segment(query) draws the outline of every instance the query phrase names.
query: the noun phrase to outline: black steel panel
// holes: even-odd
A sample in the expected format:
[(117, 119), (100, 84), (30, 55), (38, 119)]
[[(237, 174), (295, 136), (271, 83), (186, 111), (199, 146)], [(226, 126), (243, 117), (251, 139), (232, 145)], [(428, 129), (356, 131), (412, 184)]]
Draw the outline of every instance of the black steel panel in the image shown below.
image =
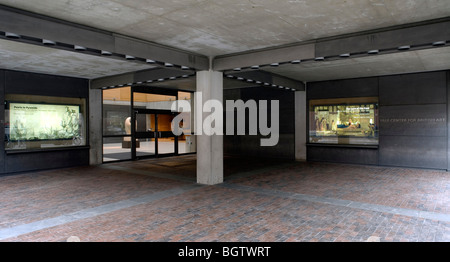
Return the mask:
[(450, 71), (447, 71), (447, 80), (446, 78), (447, 84), (447, 136), (448, 140), (447, 153), (447, 159), (448, 165), (447, 170), (450, 171), (450, 120), (450, 105), (449, 107), (450, 99)]
[[(5, 114), (4, 99), (5, 95), (4, 78), (5, 73), (4, 70), (0, 70), (0, 106), (1, 104), (0, 108), (0, 124), (1, 122), (0, 129), (0, 137), (3, 138), (5, 137)], [(0, 173), (3, 173), (5, 164), (4, 165), (5, 153), (4, 155), (5, 146), (4, 142), (0, 142)]]
[(347, 163), (354, 164), (377, 165), (378, 163), (378, 158), (377, 149), (354, 148), (336, 147), (314, 146), (308, 146), (307, 151), (307, 160), (310, 161), (328, 162)]
[(414, 136), (447, 136), (447, 104), (433, 104), (431, 105), (415, 105), (393, 106), (382, 106), (379, 110), (379, 116), (380, 120), (379, 125), (380, 135)]
[(8, 71), (5, 72), (5, 92), (11, 94), (27, 94), (32, 95), (55, 96), (67, 97), (88, 98), (89, 94), (89, 84), (88, 80), (84, 79), (49, 75), (15, 71)]
[(342, 80), (338, 80), (317, 82), (307, 83), (307, 99), (320, 99), (335, 98), (358, 97), (374, 97), (378, 96), (378, 78), (374, 77), (369, 78), (352, 79)]
[(380, 165), (411, 167), (426, 168), (441, 169), (447, 169), (447, 137), (431, 137), (409, 136), (380, 136), (380, 142), (379, 151)]
[[(244, 102), (250, 100), (256, 100), (259, 109), (259, 104), (261, 100), (267, 100), (267, 110), (268, 126), (271, 126), (271, 122), (270, 113), (272, 109), (271, 106), (271, 100), (279, 100), (279, 128), (280, 133), (287, 134), (293, 134), (295, 131), (294, 115), (295, 103), (295, 94), (294, 92), (269, 88), (254, 87), (254, 88), (241, 89), (241, 98)], [(248, 122), (248, 114), (245, 121)]]
[(446, 82), (446, 74), (445, 70), (440, 72), (422, 73), (392, 76), (380, 77), (379, 84), (380, 95), (379, 98), (380, 105), (394, 105), (417, 104), (443, 104), (447, 103)]
[(71, 167), (78, 166), (85, 166), (89, 165), (89, 149), (85, 148), (80, 149), (49, 151), (45, 151), (30, 153), (25, 153), (11, 154), (7, 155), (7, 159), (5, 167), (5, 172), (8, 173), (18, 172), (47, 169)]
[(295, 159), (295, 139), (294, 134), (280, 134), (278, 143), (276, 146), (266, 147), (260, 147), (261, 139), (266, 138), (260, 135), (254, 136), (249, 135), (241, 136), (236, 135), (234, 136), (224, 136), (224, 154), (242, 156), (247, 156), (269, 158), (274, 158)]

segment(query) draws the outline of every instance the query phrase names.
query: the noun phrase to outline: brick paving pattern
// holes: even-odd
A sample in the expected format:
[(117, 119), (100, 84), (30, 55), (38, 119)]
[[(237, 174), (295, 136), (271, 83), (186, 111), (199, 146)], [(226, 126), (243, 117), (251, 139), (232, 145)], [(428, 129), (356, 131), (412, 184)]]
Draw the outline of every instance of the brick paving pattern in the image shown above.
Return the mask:
[[(176, 242), (181, 241), (192, 242), (229, 241), (252, 242), (363, 242), (374, 235), (384, 242), (450, 242), (450, 173), (442, 171), (316, 163), (264, 161), (253, 159), (225, 158), (225, 183), (213, 186), (195, 185), (195, 154), (176, 158), (158, 159), (107, 164), (97, 167), (72, 168), (37, 172), (0, 177), (0, 241), (48, 241), (53, 242), (66, 241), (69, 236), (76, 236), (87, 242)], [(23, 226), (34, 225), (50, 219), (67, 218), (76, 211), (83, 215), (59, 223), (19, 233), (11, 237), (2, 236), (2, 232), (13, 231)], [(430, 214), (431, 218), (420, 217), (424, 213)]]

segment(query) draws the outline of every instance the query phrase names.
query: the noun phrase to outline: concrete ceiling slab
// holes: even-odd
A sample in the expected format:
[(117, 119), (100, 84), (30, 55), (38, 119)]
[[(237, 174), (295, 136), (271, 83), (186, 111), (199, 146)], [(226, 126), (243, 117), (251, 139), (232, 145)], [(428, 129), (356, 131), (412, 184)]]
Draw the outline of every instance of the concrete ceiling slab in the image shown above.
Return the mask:
[(275, 68), (264, 68), (264, 71), (274, 73), (297, 80), (307, 82), (321, 81), (339, 79), (388, 75), (429, 71), (447, 70), (450, 69), (450, 47), (441, 47), (441, 48), (402, 52), (382, 55), (368, 56), (356, 58), (349, 58), (331, 61), (313, 62), (302, 63), (294, 65), (282, 66)]
[(284, 1), (262, 0), (154, 0), (150, 1), (138, 0), (115, 0), (111, 1), (91, 0), (74, 0), (66, 1), (40, 0), (38, 4), (28, 0), (0, 0), (1, 4), (72, 22), (138, 38), (149, 41), (211, 56), (215, 56), (277, 46), (297, 42), (352, 33), (450, 16), (450, 0), (419, 0), (397, 1), (371, 0), (318, 0), (312, 1), (300, 0)]
[(154, 67), (146, 64), (123, 61), (108, 58), (61, 50), (7, 40), (0, 39), (0, 68), (4, 69), (24, 71), (75, 77), (91, 79), (101, 77), (154, 68)]

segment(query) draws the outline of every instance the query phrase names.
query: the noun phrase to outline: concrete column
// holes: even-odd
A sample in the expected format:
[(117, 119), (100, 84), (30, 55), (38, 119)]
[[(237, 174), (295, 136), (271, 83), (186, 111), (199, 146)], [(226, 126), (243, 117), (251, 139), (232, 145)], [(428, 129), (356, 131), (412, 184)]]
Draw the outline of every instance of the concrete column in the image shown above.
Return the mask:
[(90, 165), (97, 165), (103, 163), (103, 147), (102, 124), (102, 89), (90, 89), (89, 92), (89, 134), (90, 156)]
[(307, 157), (307, 149), (306, 145), (307, 141), (307, 115), (306, 117), (307, 108), (306, 91), (296, 91), (295, 94), (295, 156), (296, 160), (302, 161), (306, 161)]
[(203, 106), (206, 101), (214, 99), (223, 103), (223, 72), (210, 71), (197, 71), (197, 92), (201, 92), (202, 98), (202, 104), (199, 100), (195, 101), (195, 123), (196, 121), (195, 130), (197, 137), (197, 182), (201, 184), (211, 185), (218, 184), (223, 182), (223, 135), (206, 135), (204, 130), (199, 130), (202, 126), (203, 120), (211, 113), (201, 113)]

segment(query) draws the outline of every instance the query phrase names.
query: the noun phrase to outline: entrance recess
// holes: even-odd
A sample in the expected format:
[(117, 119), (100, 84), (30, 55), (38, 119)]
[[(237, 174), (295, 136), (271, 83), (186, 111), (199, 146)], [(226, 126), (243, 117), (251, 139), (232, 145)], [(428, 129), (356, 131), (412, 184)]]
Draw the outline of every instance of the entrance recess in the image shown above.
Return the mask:
[[(195, 136), (192, 134), (184, 134), (178, 137), (172, 133), (172, 121), (179, 112), (172, 112), (171, 107), (173, 103), (179, 100), (187, 101), (192, 103), (192, 93), (188, 92), (171, 89), (146, 86), (121, 87), (120, 88), (108, 89), (103, 90), (103, 162), (135, 160), (145, 158), (169, 156), (196, 153)], [(185, 122), (181, 123), (184, 129), (188, 131), (192, 124), (192, 120), (190, 114)]]
[(132, 159), (134, 160), (146, 158), (168, 156), (178, 155), (178, 137), (173, 134), (171, 126), (173, 118), (179, 113), (170, 111), (172, 103), (178, 99), (178, 92), (170, 90), (156, 90), (152, 88), (142, 87), (132, 87), (131, 99), (132, 103), (131, 134), (131, 141)]

